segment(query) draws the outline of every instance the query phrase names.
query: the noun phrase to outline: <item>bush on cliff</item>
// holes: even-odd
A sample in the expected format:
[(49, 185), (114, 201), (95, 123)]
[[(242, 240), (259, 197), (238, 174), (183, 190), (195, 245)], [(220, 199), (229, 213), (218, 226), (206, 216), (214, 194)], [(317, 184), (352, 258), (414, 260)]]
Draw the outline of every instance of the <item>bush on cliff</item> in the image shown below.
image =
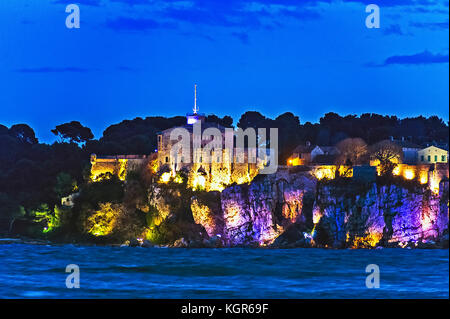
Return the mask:
[(75, 205), (84, 203), (97, 208), (99, 203), (106, 202), (112, 202), (117, 203), (122, 201), (124, 194), (124, 186), (122, 182), (116, 176), (112, 176), (111, 178), (99, 181), (99, 182), (85, 184), (82, 188), (79, 197), (76, 198)]
[(146, 233), (146, 239), (150, 241), (155, 244), (162, 245), (171, 245), (180, 238), (184, 238), (188, 242), (201, 242), (209, 237), (203, 227), (192, 222), (187, 221), (174, 218), (169, 218), (164, 220), (158, 225), (152, 224), (153, 226), (149, 227)]

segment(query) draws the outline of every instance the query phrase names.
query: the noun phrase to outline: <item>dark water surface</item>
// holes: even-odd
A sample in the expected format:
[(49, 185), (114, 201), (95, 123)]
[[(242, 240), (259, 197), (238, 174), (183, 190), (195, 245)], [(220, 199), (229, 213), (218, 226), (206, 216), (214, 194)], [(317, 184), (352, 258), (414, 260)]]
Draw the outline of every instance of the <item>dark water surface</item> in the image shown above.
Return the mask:
[[(43, 246), (16, 244), (0, 245), (0, 298), (449, 298), (449, 250), (410, 250), (402, 249), (356, 250), (292, 249), (286, 250), (252, 249), (186, 249), (111, 247)], [(64, 270), (68, 264), (77, 264), (80, 268), (80, 289), (67, 289), (65, 283), (67, 274)], [(377, 264), (380, 269), (380, 289), (367, 289), (365, 267), (369, 264)]]

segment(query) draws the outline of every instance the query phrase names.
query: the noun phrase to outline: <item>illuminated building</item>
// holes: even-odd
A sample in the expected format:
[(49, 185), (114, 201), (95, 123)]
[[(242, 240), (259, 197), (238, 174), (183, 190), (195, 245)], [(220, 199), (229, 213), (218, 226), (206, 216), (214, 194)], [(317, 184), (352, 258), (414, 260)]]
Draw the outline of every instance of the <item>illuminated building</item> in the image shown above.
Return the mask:
[[(216, 123), (207, 122), (204, 114), (199, 113), (199, 108), (197, 104), (197, 86), (195, 86), (193, 113), (187, 114), (187, 120), (186, 125), (167, 129), (157, 134), (157, 171), (164, 170), (170, 172), (170, 178), (166, 175), (159, 181), (167, 182), (181, 171), (186, 171), (188, 180), (187, 186), (196, 189), (214, 190), (221, 191), (225, 186), (235, 183), (239, 184), (248, 183), (255, 177), (268, 161), (267, 153), (258, 153), (259, 149), (244, 148), (243, 152), (237, 152), (242, 149), (224, 147), (226, 143), (226, 128)], [(212, 129), (219, 134), (219, 140), (208, 134)], [(177, 144), (182, 140), (188, 142), (181, 147)], [(234, 134), (234, 130), (230, 128), (231, 134)], [(200, 170), (204, 173), (199, 174)], [(199, 131), (195, 132), (198, 127)]]
[(98, 181), (109, 175), (107, 174), (118, 176), (120, 180), (124, 181), (126, 177), (127, 172), (135, 169), (147, 161), (151, 158), (151, 156), (143, 155), (126, 155), (104, 156), (98, 156), (95, 154), (91, 154), (91, 181)]
[(448, 163), (448, 151), (444, 149), (439, 148), (435, 146), (430, 146), (418, 151), (418, 163), (421, 164), (447, 163)]
[(312, 145), (308, 140), (303, 146), (303, 144), (296, 147), (291, 155), (288, 160), (288, 166), (294, 166), (314, 164), (327, 165), (334, 164), (334, 160), (338, 152), (337, 148), (333, 146), (326, 146)]

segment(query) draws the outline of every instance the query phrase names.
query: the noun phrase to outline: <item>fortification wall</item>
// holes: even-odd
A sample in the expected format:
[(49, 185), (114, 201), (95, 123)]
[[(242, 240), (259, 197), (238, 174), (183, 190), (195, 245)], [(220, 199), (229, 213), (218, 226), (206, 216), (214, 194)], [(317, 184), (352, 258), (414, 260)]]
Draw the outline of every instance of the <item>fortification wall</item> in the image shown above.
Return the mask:
[(124, 156), (113, 156), (97, 157), (94, 153), (91, 156), (91, 181), (97, 181), (102, 178), (105, 174), (109, 173), (116, 176), (121, 180), (125, 180), (128, 171), (138, 170), (139, 166), (147, 161), (147, 156), (138, 156), (134, 155)]

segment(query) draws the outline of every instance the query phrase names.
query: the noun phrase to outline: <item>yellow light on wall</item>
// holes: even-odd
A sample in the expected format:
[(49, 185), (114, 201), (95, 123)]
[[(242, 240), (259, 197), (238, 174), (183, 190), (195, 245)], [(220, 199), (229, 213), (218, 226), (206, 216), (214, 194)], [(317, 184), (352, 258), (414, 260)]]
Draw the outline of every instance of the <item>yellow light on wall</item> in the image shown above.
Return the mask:
[(323, 179), (324, 175), (323, 171), (322, 170), (318, 170), (315, 174), (316, 178), (319, 180)]
[(377, 174), (379, 176), (381, 176), (381, 167), (380, 166), (376, 166)]
[(183, 183), (183, 178), (181, 176), (177, 175), (174, 180), (175, 183), (179, 183), (179, 184)]
[(289, 166), (295, 166), (302, 165), (301, 159), (297, 158), (290, 158), (292, 159), (288, 159), (287, 164)]
[(415, 176), (415, 174), (413, 170), (409, 169), (408, 169), (404, 171), (403, 176), (408, 180), (412, 180)]
[(430, 180), (429, 186), (431, 190), (434, 194), (439, 194), (439, 183), (438, 178), (434, 175), (433, 175)]
[(171, 177), (171, 174), (167, 172), (166, 172), (162, 174), (160, 180), (160, 182), (164, 183), (168, 183)]
[(193, 186), (194, 190), (204, 189), (206, 184), (206, 178), (202, 175), (200, 174), (196, 176), (193, 181)]
[(421, 184), (425, 184), (429, 181), (428, 180), (427, 172), (422, 172), (424, 171), (420, 172), (420, 182)]
[(400, 166), (396, 166), (393, 170), (392, 172), (394, 176), (395, 174), (397, 177), (400, 173)]
[(323, 166), (317, 167), (317, 168), (314, 173), (314, 176), (319, 180), (326, 178), (327, 179), (333, 179), (335, 178), (336, 166), (332, 165), (326, 165), (328, 166)]
[(156, 160), (152, 160), (154, 161), (150, 162), (150, 165), (149, 163), (151, 170), (154, 172), (152, 173), (157, 173), (158, 169), (158, 161)]
[(129, 162), (125, 159), (119, 159), (119, 167), (118, 176), (121, 181), (124, 181), (126, 178), (126, 174), (127, 162)]
[(205, 187), (206, 181), (205, 177), (203, 175), (199, 175), (201, 176), (198, 176), (198, 185), (203, 188)]
[(339, 175), (345, 177), (353, 177), (353, 168), (348, 166), (339, 166)]

